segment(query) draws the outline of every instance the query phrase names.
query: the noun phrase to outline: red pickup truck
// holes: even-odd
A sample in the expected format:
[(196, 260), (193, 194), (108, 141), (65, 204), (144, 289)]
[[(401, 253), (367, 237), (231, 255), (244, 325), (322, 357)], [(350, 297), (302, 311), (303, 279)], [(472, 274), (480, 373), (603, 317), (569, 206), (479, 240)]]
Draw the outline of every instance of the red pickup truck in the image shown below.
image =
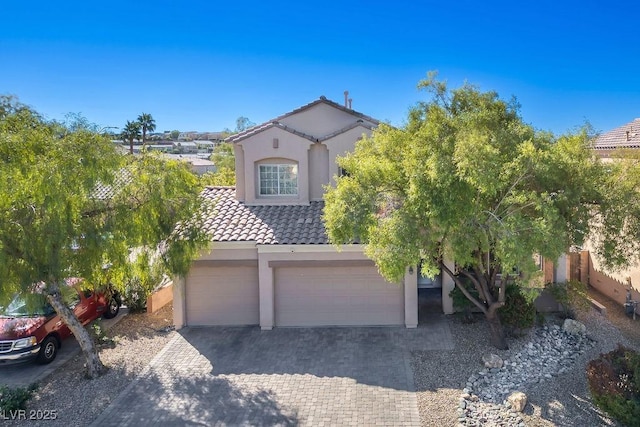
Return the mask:
[[(36, 359), (37, 363), (46, 364), (52, 362), (55, 358), (63, 340), (72, 334), (61, 318), (47, 302), (43, 295), (39, 294), (17, 295), (7, 307), (0, 307), (0, 366)], [(64, 302), (70, 307), (83, 325), (90, 323), (101, 315), (105, 318), (113, 318), (118, 314), (120, 306), (120, 297), (116, 294), (109, 295), (88, 290), (81, 290), (77, 285), (61, 286), (61, 291)]]

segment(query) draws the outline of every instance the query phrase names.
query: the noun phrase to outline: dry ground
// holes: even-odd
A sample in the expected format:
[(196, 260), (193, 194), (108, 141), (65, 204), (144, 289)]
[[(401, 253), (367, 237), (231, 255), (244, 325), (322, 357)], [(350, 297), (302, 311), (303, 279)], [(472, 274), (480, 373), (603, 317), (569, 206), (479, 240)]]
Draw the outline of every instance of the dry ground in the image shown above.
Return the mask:
[(26, 426), (37, 425), (58, 426), (85, 426), (90, 424), (119, 394), (167, 343), (175, 333), (172, 327), (172, 305), (169, 304), (154, 314), (140, 313), (129, 313), (110, 330), (105, 335), (114, 341), (101, 346), (99, 351), (101, 359), (108, 369), (107, 373), (94, 380), (87, 379), (84, 374), (84, 360), (81, 353), (76, 356), (42, 382), (34, 397), (29, 403), (27, 409), (37, 411), (55, 411), (56, 420), (44, 421), (7, 421), (7, 425)]

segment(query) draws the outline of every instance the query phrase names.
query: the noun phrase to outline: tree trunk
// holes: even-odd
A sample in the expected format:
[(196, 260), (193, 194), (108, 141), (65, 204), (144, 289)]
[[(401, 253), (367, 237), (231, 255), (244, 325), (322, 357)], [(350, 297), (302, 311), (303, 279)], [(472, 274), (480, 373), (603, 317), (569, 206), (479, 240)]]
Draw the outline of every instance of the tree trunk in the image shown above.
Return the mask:
[(498, 349), (507, 351), (508, 347), (505, 335), (504, 329), (500, 321), (498, 314), (495, 310), (488, 310), (486, 313), (486, 318), (490, 328), (491, 337), (491, 341), (492, 345)]
[(95, 378), (104, 373), (106, 369), (99, 357), (97, 349), (91, 337), (88, 332), (78, 319), (71, 309), (64, 304), (60, 291), (58, 283), (56, 283), (48, 285), (47, 299), (52, 306), (72, 332), (79, 344), (85, 357), (86, 362), (87, 374), (89, 378)]

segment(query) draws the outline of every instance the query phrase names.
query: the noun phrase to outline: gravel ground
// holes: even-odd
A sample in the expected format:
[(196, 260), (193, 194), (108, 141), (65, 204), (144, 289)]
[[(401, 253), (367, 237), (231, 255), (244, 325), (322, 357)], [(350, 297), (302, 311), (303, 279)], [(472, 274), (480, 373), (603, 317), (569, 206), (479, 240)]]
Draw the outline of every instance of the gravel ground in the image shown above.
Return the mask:
[[(607, 317), (592, 309), (579, 313), (577, 319), (586, 324), (588, 336), (596, 341), (596, 345), (580, 356), (571, 370), (567, 373), (542, 382), (523, 391), (527, 394), (529, 403), (522, 415), (527, 426), (613, 426), (618, 425), (592, 404), (587, 384), (585, 370), (588, 361), (615, 348), (619, 343), (639, 350), (640, 330), (637, 322), (625, 316), (622, 307), (598, 293), (590, 295), (608, 308)], [(462, 389), (470, 375), (482, 369), (481, 356), (487, 353), (495, 353), (506, 359), (511, 352), (519, 351), (528, 341), (527, 336), (509, 341), (510, 351), (499, 351), (491, 347), (488, 327), (480, 315), (473, 324), (463, 324), (457, 316), (451, 316), (450, 323), (456, 349), (449, 351), (413, 352), (412, 364), (418, 399), (419, 410), (423, 426), (457, 426), (456, 410)], [(547, 321), (561, 324), (561, 320), (550, 315)]]
[(149, 315), (145, 313), (128, 314), (105, 335), (115, 341), (115, 345), (105, 345), (100, 350), (100, 358), (108, 368), (108, 372), (95, 380), (88, 380), (84, 375), (84, 360), (81, 354), (74, 357), (61, 369), (56, 371), (39, 385), (39, 389), (28, 405), (27, 410), (40, 411), (55, 411), (57, 419), (45, 421), (7, 421), (2, 425), (33, 426), (43, 425), (52, 426), (81, 426), (90, 424), (153, 358), (175, 334), (169, 327), (172, 323), (172, 306), (170, 304), (153, 314)]

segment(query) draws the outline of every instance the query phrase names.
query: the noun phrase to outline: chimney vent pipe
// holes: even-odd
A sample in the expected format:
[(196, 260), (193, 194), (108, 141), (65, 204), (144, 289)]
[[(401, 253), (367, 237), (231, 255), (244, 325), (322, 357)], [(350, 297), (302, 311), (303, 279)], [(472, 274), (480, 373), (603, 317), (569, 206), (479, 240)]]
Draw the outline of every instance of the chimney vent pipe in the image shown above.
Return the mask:
[(345, 108), (349, 108), (348, 105), (348, 98), (349, 92), (350, 91), (346, 90), (344, 92), (344, 104)]

